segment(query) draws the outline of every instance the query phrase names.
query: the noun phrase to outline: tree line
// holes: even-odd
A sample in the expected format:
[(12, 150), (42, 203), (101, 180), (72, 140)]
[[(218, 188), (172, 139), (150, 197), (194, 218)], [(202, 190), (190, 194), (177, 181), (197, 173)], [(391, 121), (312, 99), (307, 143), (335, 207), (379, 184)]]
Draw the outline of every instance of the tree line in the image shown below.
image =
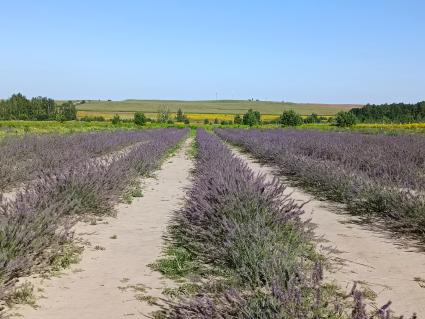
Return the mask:
[(61, 121), (74, 120), (77, 118), (77, 111), (75, 105), (70, 101), (59, 104), (54, 101), (53, 99), (45, 97), (35, 97), (30, 99), (26, 98), (22, 93), (12, 94), (12, 96), (5, 100), (0, 100), (0, 120), (35, 120), (39, 121), (48, 120), (57, 120)]
[(349, 112), (355, 115), (355, 116), (359, 122), (380, 123), (400, 123), (425, 122), (425, 101), (424, 101), (413, 104), (400, 103), (384, 104), (368, 104), (360, 108), (352, 108)]

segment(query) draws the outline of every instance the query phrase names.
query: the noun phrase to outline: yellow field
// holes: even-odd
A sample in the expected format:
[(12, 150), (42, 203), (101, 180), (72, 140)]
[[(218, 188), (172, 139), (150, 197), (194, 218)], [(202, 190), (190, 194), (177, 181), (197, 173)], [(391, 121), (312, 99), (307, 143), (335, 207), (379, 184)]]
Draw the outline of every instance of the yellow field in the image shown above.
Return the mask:
[(77, 118), (80, 119), (87, 116), (88, 117), (100, 117), (100, 116), (107, 120), (108, 120), (112, 119), (117, 113), (119, 115), (121, 119), (133, 119), (134, 115), (134, 112), (100, 112), (82, 111), (77, 111)]
[(355, 125), (356, 128), (368, 128), (387, 129), (425, 129), (425, 123), (418, 123), (398, 124), (390, 124), (392, 123), (384, 124), (368, 124), (366, 123), (362, 124), (363, 123)]
[[(210, 122), (216, 119), (220, 121), (224, 120), (228, 121), (231, 120), (233, 121), (235, 114), (213, 113), (186, 113), (186, 115), (191, 122), (202, 122), (207, 118)], [(97, 116), (101, 116), (108, 120), (112, 119), (117, 113), (121, 119), (133, 119), (134, 115), (134, 112), (107, 112), (85, 111), (78, 111), (76, 116), (80, 119), (86, 116), (92, 117)], [(263, 114), (260, 118), (264, 121), (268, 121), (277, 119), (280, 115), (268, 114)], [(157, 119), (157, 113), (144, 113), (148, 118)], [(177, 114), (176, 113), (171, 112), (170, 115), (173, 120)]]

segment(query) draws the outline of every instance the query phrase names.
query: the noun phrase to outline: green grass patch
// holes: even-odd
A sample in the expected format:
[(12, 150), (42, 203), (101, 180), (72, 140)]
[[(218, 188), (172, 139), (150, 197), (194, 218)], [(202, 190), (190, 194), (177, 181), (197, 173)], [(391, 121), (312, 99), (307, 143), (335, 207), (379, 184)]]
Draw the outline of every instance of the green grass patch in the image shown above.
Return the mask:
[(154, 263), (149, 265), (150, 268), (154, 270), (159, 272), (168, 278), (173, 279), (177, 279), (191, 275), (199, 273), (202, 268), (198, 261), (196, 259), (194, 255), (189, 252), (189, 251), (182, 247), (168, 246), (165, 252), (165, 257), (159, 259)]
[(25, 304), (29, 305), (34, 308), (37, 308), (36, 302), (36, 298), (34, 294), (34, 287), (30, 282), (26, 282), (16, 287), (8, 294), (4, 300), (7, 306), (10, 308), (18, 304)]
[(68, 268), (73, 264), (79, 263), (81, 254), (83, 252), (84, 248), (73, 243), (69, 243), (63, 246), (62, 246), (60, 251), (54, 256), (51, 262), (51, 272), (56, 273)]

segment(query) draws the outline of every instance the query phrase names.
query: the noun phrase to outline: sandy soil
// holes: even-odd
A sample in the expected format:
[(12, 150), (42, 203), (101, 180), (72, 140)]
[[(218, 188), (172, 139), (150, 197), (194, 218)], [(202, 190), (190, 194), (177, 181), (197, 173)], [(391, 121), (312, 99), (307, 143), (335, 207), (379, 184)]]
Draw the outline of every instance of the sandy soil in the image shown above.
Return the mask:
[(134, 199), (131, 205), (118, 205), (118, 218), (109, 218), (97, 225), (77, 224), (76, 233), (91, 244), (83, 252), (81, 262), (75, 265), (60, 277), (42, 281), (38, 280), (36, 285), (40, 299), (36, 302), (40, 308), (34, 309), (28, 306), (23, 306), (12, 310), (25, 318), (38, 319), (92, 319), (96, 318), (109, 319), (140, 317), (146, 316), (152, 311), (159, 309), (158, 306), (150, 305), (145, 299), (153, 297), (160, 297), (162, 289), (173, 284), (161, 278), (160, 274), (151, 270), (147, 265), (153, 262), (160, 256), (163, 243), (162, 237), (172, 211), (180, 205), (185, 194), (184, 187), (188, 186), (191, 161), (186, 154), (190, 140), (186, 140), (183, 148), (165, 162), (154, 178), (148, 178), (143, 181), (143, 197)]
[[(297, 188), (288, 187), (286, 191), (292, 193), (292, 198), (300, 202), (311, 201), (303, 207), (306, 213), (304, 217), (309, 218), (316, 225), (315, 234), (321, 238), (322, 251), (325, 245), (337, 250), (329, 254), (333, 269), (326, 274), (327, 279), (334, 281), (340, 286), (348, 290), (352, 287), (354, 281), (359, 281), (364, 289), (370, 289), (376, 293), (376, 304), (381, 306), (391, 299), (393, 303), (391, 307), (397, 314), (411, 315), (413, 311), (417, 312), (419, 318), (425, 318), (425, 253), (421, 252), (415, 248), (415, 243), (406, 241), (401, 242), (393, 237), (390, 233), (353, 223), (355, 219), (349, 215), (344, 215), (341, 206), (336, 210), (336, 205), (328, 202), (316, 200), (313, 196), (308, 194)], [(260, 164), (248, 156), (232, 148), (235, 154), (248, 163), (250, 168), (259, 173), (265, 173), (270, 178), (276, 175), (272, 167)]]

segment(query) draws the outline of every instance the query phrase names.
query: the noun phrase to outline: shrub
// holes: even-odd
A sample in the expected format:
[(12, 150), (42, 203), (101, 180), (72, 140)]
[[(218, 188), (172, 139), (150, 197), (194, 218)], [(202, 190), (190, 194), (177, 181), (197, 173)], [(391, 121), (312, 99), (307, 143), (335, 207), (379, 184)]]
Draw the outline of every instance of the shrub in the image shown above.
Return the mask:
[(254, 111), (251, 109), (249, 109), (248, 112), (243, 115), (242, 124), (252, 126), (260, 124), (260, 119), (261, 117), (260, 112), (256, 111)]
[(141, 126), (145, 125), (146, 121), (146, 118), (144, 113), (140, 112), (136, 112), (134, 115), (134, 122), (136, 125), (140, 125)]
[[(290, 200), (289, 195), (283, 196), (284, 187), (277, 181), (266, 182), (264, 176), (257, 176), (240, 160), (233, 156), (229, 149), (222, 144), (218, 139), (202, 130), (198, 130), (197, 141), (198, 150), (195, 180), (184, 209), (175, 213), (170, 231), (170, 238), (176, 250), (190, 251), (194, 259), (232, 274), (232, 286), (218, 291), (216, 296), (210, 299), (206, 295), (204, 300), (216, 309), (216, 314), (226, 318), (226, 314), (236, 314), (245, 307), (250, 308), (244, 303), (257, 302), (263, 304), (262, 309), (252, 310), (251, 315), (271, 312), (275, 303), (282, 315), (290, 309), (299, 309), (294, 312), (299, 315), (303, 312), (310, 313), (310, 307), (316, 307), (317, 303), (312, 301), (317, 294), (313, 283), (299, 278), (310, 278), (309, 275), (301, 275), (302, 272), (309, 272), (308, 267), (313, 266), (308, 258), (313, 257), (307, 234), (299, 217), (302, 212), (299, 206)], [(199, 318), (201, 311), (197, 305), (200, 300), (196, 296), (188, 302), (183, 302), (173, 307), (170, 318)], [(273, 290), (282, 289), (288, 292), (287, 285), (304, 291), (303, 304), (297, 302), (295, 293), (284, 302), (273, 298)], [(230, 304), (222, 308), (226, 296), (237, 292), (241, 305)], [(309, 256), (304, 261), (306, 267), (302, 266), (297, 256)]]
[(80, 121), (89, 122), (95, 121), (104, 122), (105, 120), (106, 119), (102, 116), (85, 116), (81, 118)]
[(234, 124), (242, 124), (242, 119), (240, 115), (238, 113), (234, 118)]
[[(173, 278), (190, 275), (197, 286), (187, 297), (169, 301), (170, 308), (168, 312), (163, 313), (164, 317), (177, 319), (238, 318), (242, 319), (259, 318), (304, 318), (308, 319), (329, 318), (374, 318), (374, 314), (367, 316), (362, 293), (353, 288), (350, 298), (354, 300), (354, 306), (336, 294), (331, 292), (323, 282), (323, 271), (321, 263), (310, 241), (309, 223), (300, 221), (301, 208), (290, 199), (290, 195), (283, 195), (284, 188), (277, 179), (266, 183), (265, 177), (254, 174), (241, 160), (236, 157), (216, 137), (198, 129), (196, 166), (193, 187), (188, 191), (186, 205), (174, 214), (167, 238), (170, 245), (166, 252), (168, 257), (159, 261), (154, 267), (165, 275)], [(388, 303), (377, 312), (376, 318), (389, 318)]]
[(118, 125), (121, 121), (120, 116), (117, 114), (115, 114), (112, 120), (112, 124), (114, 125)]
[(356, 124), (357, 120), (356, 116), (351, 112), (346, 112), (342, 111), (338, 113), (337, 114), (335, 118), (335, 124), (340, 127), (348, 127), (352, 126)]
[(283, 111), (283, 112), (280, 118), (280, 124), (284, 125), (285, 126), (298, 126), (302, 124), (303, 122), (303, 120), (301, 116), (294, 111), (293, 110), (289, 110), (287, 111)]
[(383, 218), (387, 227), (397, 232), (415, 234), (423, 238), (425, 233), (425, 180), (423, 173), (423, 158), (425, 158), (425, 139), (420, 136), (404, 135), (400, 136), (372, 135), (353, 133), (288, 130), (252, 130), (216, 129), (215, 131), (220, 137), (245, 149), (261, 160), (277, 165), (280, 171), (295, 183), (330, 199), (346, 203), (350, 212), (364, 216), (374, 216)]
[[(46, 158), (51, 158), (53, 169), (38, 172), (37, 179), (18, 192), (14, 200), (6, 200), (0, 197), (0, 213), (2, 217), (0, 225), (0, 299), (9, 293), (17, 277), (27, 275), (37, 267), (45, 266), (57, 262), (57, 254), (63, 253), (61, 248), (72, 239), (70, 229), (83, 215), (103, 215), (113, 213), (113, 207), (131, 183), (157, 166), (165, 152), (187, 134), (187, 130), (171, 129), (159, 129), (150, 131), (134, 132), (94, 133), (95, 139), (91, 140), (91, 135), (87, 133), (87, 138), (80, 138), (85, 135), (76, 136), (42, 137), (41, 139), (47, 142), (42, 147), (46, 149), (50, 147), (53, 152)], [(127, 152), (110, 155), (107, 157), (90, 160), (87, 156), (79, 157), (88, 151), (108, 150), (117, 140), (121, 141), (121, 145), (129, 142), (136, 143), (144, 140), (148, 143), (137, 144)], [(32, 141), (29, 147), (35, 150), (34, 154), (39, 155), (45, 160), (43, 152), (37, 152), (37, 139), (30, 137), (15, 150), (15, 158), (28, 155), (26, 142)], [(65, 143), (65, 150), (71, 149), (65, 165), (62, 151), (51, 144), (57, 139), (63, 139), (68, 142), (72, 141), (77, 144)], [(7, 149), (11, 142), (7, 141), (2, 147)], [(116, 136), (124, 136), (124, 139), (114, 138)], [(37, 158), (32, 164), (37, 165)], [(103, 138), (103, 133), (108, 138)], [(87, 139), (93, 143), (87, 143)]]
[(162, 107), (158, 109), (157, 114), (157, 122), (160, 123), (167, 123), (170, 119), (170, 113), (169, 109), (165, 107)]
[(321, 121), (321, 119), (317, 114), (313, 113), (312, 114), (308, 116), (304, 119), (304, 123), (309, 124), (316, 123), (320, 123)]
[(176, 122), (185, 122), (187, 119), (187, 117), (186, 117), (181, 109), (182, 108), (179, 108), (176, 114)]

